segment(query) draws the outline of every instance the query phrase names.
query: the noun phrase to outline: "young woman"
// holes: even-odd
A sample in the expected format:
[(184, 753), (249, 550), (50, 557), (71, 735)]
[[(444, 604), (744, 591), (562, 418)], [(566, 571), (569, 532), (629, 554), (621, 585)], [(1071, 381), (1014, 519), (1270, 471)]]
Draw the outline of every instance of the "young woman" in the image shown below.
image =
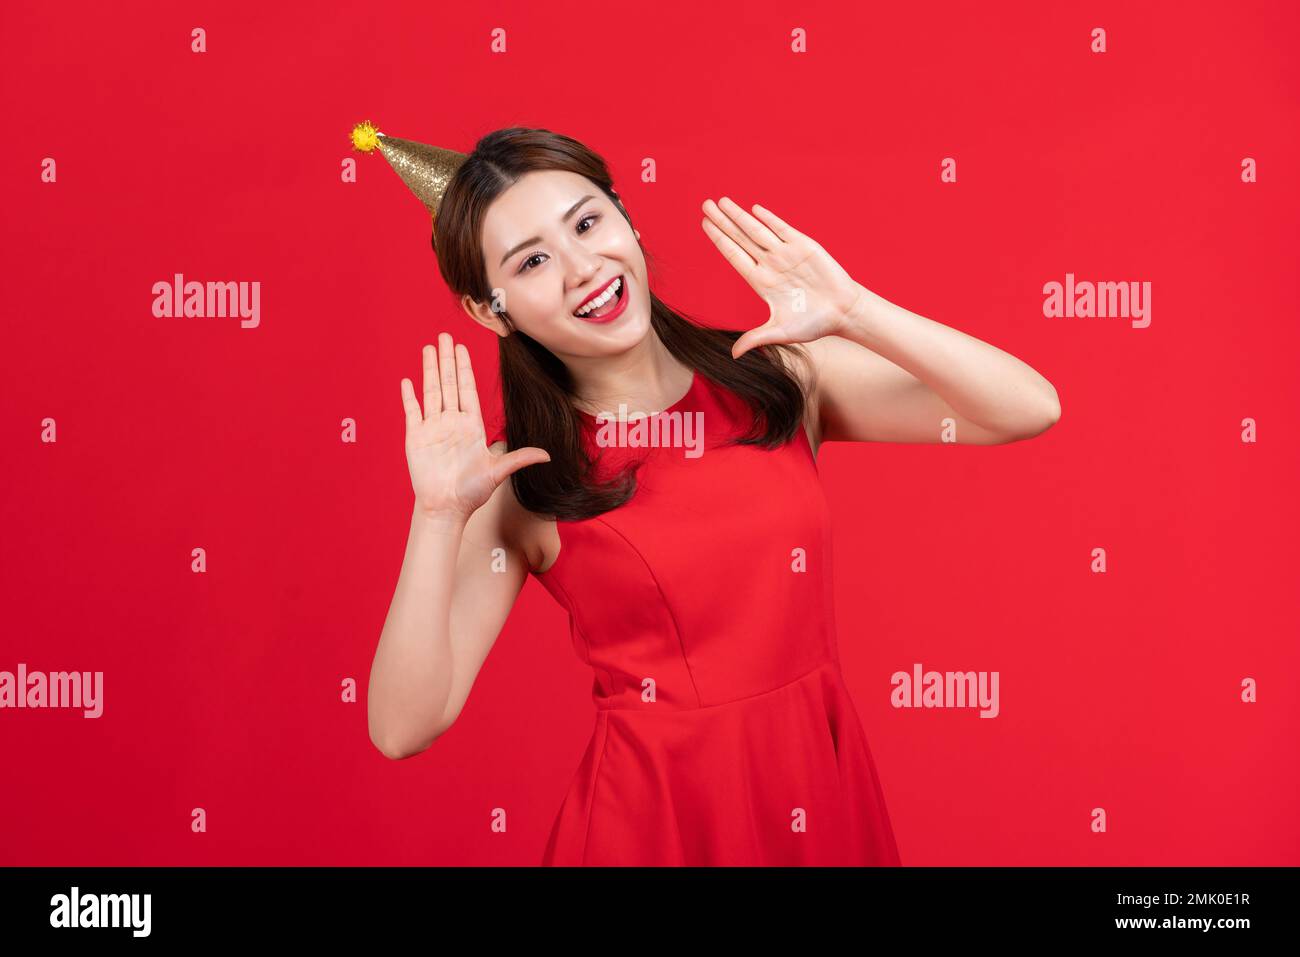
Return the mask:
[(706, 328), (665, 305), (650, 289), (645, 251), (602, 160), (581, 144), (551, 131), (511, 128), (485, 136), (451, 179), (437, 214), (435, 247), (442, 275), (472, 319), (498, 336), (504, 427), (486, 430), (468, 350), (444, 332), (423, 351), (423, 405), (408, 378), (400, 380), (414, 508), (404, 562), (371, 669), (368, 707), (371, 739), (387, 757), (402, 758), (424, 750), (454, 723), (527, 575), (532, 573), (570, 614), (575, 649), (594, 670), (595, 731), (549, 835), (544, 865), (896, 865), (901, 863), (872, 755), (840, 671), (832, 611), (830, 526), (814, 457), (823, 441), (1003, 443), (1033, 437), (1058, 420), (1060, 408), (1054, 387), (1025, 363), (982, 341), (893, 305), (857, 283), (816, 243), (762, 207), (705, 201), (703, 231), (769, 307), (768, 321), (747, 332)]

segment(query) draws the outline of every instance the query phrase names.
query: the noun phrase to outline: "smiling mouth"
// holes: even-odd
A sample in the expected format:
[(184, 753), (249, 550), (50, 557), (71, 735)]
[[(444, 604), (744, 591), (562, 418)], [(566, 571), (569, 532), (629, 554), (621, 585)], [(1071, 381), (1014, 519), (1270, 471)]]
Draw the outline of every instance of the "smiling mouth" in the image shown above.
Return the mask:
[(589, 304), (574, 312), (575, 317), (588, 320), (603, 318), (618, 308), (625, 294), (626, 282), (621, 274), (610, 283), (601, 295), (606, 297), (602, 302), (600, 295), (594, 300), (602, 303), (593, 309)]

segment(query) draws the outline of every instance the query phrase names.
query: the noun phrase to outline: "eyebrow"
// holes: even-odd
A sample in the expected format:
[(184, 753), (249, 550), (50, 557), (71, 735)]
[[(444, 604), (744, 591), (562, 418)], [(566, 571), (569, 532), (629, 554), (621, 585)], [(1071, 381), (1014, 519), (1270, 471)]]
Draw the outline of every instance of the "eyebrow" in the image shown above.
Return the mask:
[[(520, 243), (506, 253), (501, 260), (501, 264), (503, 267), (509, 259), (527, 246), (543, 241), (540, 236), (535, 236)], [(562, 217), (562, 222), (567, 222), (587, 200), (595, 198), (593, 194), (587, 194), (578, 200)]]

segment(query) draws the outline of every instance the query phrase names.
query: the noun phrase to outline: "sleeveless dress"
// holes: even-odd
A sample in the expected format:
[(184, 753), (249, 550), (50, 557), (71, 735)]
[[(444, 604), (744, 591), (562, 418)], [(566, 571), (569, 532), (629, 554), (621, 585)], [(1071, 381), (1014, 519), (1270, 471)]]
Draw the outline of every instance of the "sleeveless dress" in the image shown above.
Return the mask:
[(646, 447), (582, 412), (582, 443), (599, 458), (599, 476), (611, 475), (628, 461), (640, 461), (635, 494), (626, 504), (591, 519), (557, 522), (561, 551), (548, 570), (533, 574), (570, 615), (572, 640), (579, 658), (594, 670), (595, 728), (550, 832), (541, 864), (567, 866), (901, 865), (880, 782), (859, 717), (841, 675), (833, 614), (829, 513), (804, 427), (781, 449), (726, 444), (749, 427), (750, 410), (738, 397), (697, 373), (683, 398), (656, 416), (660, 445)]

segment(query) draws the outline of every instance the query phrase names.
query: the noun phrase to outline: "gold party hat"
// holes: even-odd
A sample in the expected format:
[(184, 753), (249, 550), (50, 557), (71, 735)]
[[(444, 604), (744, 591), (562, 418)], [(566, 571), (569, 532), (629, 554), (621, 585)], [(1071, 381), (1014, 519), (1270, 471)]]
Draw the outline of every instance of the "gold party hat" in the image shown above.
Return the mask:
[(376, 130), (369, 120), (355, 125), (351, 133), (351, 142), (356, 150), (370, 154), (377, 146), (388, 163), (426, 207), (436, 228), (438, 209), (443, 195), (455, 172), (468, 157), (465, 153), (390, 136)]

